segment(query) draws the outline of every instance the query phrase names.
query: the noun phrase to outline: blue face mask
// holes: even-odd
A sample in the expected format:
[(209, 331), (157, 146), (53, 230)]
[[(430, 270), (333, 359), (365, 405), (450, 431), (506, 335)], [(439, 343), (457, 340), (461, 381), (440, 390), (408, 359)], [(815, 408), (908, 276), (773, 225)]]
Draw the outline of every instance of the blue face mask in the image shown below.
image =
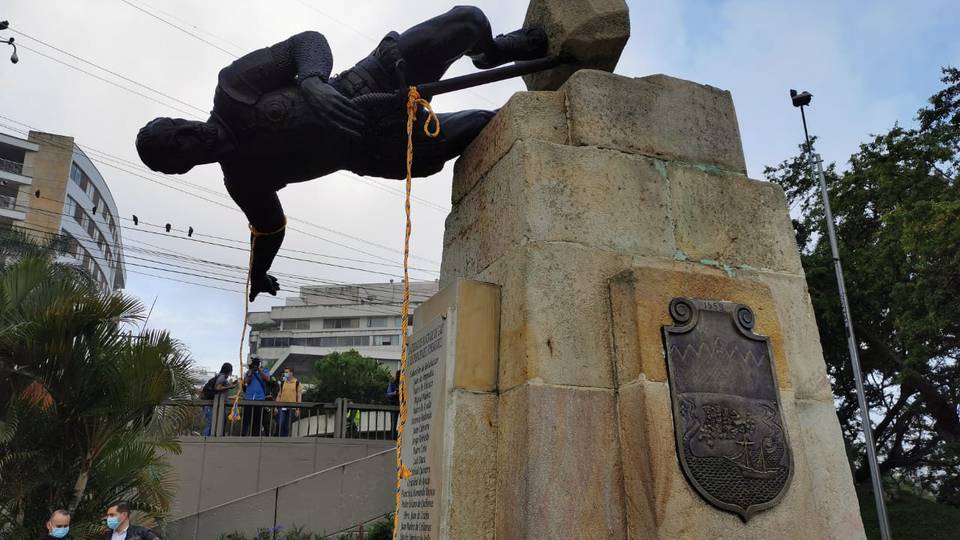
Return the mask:
[(115, 516), (111, 517), (106, 517), (106, 524), (109, 529), (114, 530), (119, 526), (121, 521), (119, 517)]
[(55, 528), (50, 532), (50, 536), (54, 538), (64, 538), (68, 535), (69, 531), (69, 526), (65, 527), (59, 527)]

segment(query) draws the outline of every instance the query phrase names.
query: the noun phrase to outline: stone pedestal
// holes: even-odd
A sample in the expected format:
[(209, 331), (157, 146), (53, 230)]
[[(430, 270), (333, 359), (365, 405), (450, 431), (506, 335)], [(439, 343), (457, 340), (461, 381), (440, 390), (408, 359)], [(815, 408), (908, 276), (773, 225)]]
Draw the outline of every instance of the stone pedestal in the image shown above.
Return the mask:
[[(736, 115), (729, 92), (661, 75), (634, 79), (597, 71), (577, 71), (559, 90), (516, 93), (456, 164), (452, 211), (446, 222), (441, 286), (460, 290), (459, 277), (499, 284), (501, 305), (496, 355), (458, 356), (455, 370), (474, 369), (483, 374), (468, 385), (449, 382), (443, 453), (444, 499), (440, 528), (448, 538), (862, 538), (863, 530), (785, 198), (778, 185), (747, 179)], [(794, 476), (781, 503), (747, 521), (708, 505), (685, 479), (677, 456), (661, 326), (670, 324), (669, 300), (679, 295), (749, 304), (756, 316), (756, 333), (769, 336), (786, 429), (793, 452)], [(430, 325), (427, 304), (417, 311), (417, 331)]]

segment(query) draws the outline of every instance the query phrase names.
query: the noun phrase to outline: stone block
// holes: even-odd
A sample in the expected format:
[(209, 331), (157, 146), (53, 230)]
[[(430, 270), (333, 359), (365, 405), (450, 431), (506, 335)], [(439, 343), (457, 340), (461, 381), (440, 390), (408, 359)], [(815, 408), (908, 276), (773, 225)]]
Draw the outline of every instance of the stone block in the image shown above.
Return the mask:
[(454, 390), (448, 394), (445, 433), (447, 450), (444, 457), (444, 492), (448, 500), (440, 504), (446, 511), (441, 518), (441, 538), (463, 538), (494, 539), (495, 523), (497, 468), (497, 433), (498, 395), (491, 393), (481, 393), (462, 390)]
[(667, 376), (661, 326), (673, 324), (667, 308), (674, 297), (692, 297), (741, 303), (750, 306), (755, 316), (755, 333), (769, 336), (777, 381), (781, 389), (792, 389), (791, 365), (785, 352), (784, 333), (775, 300), (768, 286), (754, 275), (738, 274), (736, 278), (730, 278), (722, 270), (698, 264), (679, 262), (661, 266), (635, 266), (610, 280), (609, 290), (612, 315), (613, 354), (618, 384), (623, 385), (639, 379), (665, 383)]
[(514, 247), (531, 241), (569, 242), (617, 253), (671, 258), (675, 250), (669, 211), (667, 180), (658, 161), (610, 150), (587, 147), (576, 148), (537, 140), (516, 141), (508, 154), (493, 168), (480, 185), (454, 207), (446, 222), (444, 257), (441, 282), (451, 275), (474, 276)]
[(805, 277), (766, 272), (749, 272), (745, 274), (755, 277), (767, 285), (771, 292), (784, 339), (784, 352), (790, 368), (793, 390), (797, 399), (811, 399), (833, 403), (833, 398), (820, 343), (817, 324), (809, 296)]
[(414, 311), (414, 328), (423, 328), (437, 316), (452, 317), (452, 332), (456, 335), (451, 388), (484, 392), (495, 391), (497, 383), (497, 365), (499, 338), (500, 292), (498, 285), (470, 280), (456, 279)]
[[(838, 457), (844, 462), (842, 448), (837, 452), (834, 444), (823, 444), (827, 440), (808, 436), (810, 427), (825, 419), (812, 417), (801, 409), (806, 405), (802, 400), (794, 400), (792, 391), (781, 392), (782, 411), (792, 450), (794, 474), (783, 500), (776, 506), (757, 514), (746, 525), (735, 515), (715, 508), (702, 499), (685, 478), (677, 457), (669, 388), (665, 382), (637, 381), (620, 388), (618, 406), (623, 458), (625, 514), (630, 538), (685, 539), (715, 538), (738, 539), (763, 539), (784, 536), (807, 539), (863, 538), (856, 499), (849, 477), (833, 469), (823, 470), (820, 463), (835, 463)], [(834, 484), (825, 502), (822, 482), (828, 480)], [(828, 404), (810, 402), (822, 407), (833, 408)], [(850, 497), (843, 501), (833, 493)], [(835, 443), (841, 441), (837, 431)]]
[(734, 173), (747, 174), (739, 129), (732, 97), (728, 91), (663, 75), (656, 75), (635, 79), (593, 70), (584, 70), (573, 74), (560, 91), (565, 95), (569, 128), (569, 144), (604, 147), (665, 159), (715, 166)]
[(791, 436), (798, 432), (803, 439), (807, 462), (811, 463), (809, 480), (812, 492), (816, 494), (813, 512), (823, 520), (823, 526), (826, 531), (835, 531), (831, 538), (864, 538), (865, 536), (856, 493), (854, 487), (852, 475), (846, 455), (836, 410), (832, 401), (799, 400), (795, 404), (799, 421), (798, 429), (791, 431)]
[(511, 148), (517, 140), (540, 140), (562, 144), (567, 142), (567, 128), (562, 95), (555, 92), (518, 92), (513, 95), (467, 148), (455, 164), (451, 198), (453, 204), (458, 203), (489, 171)]
[(528, 6), (524, 27), (541, 25), (548, 34), (550, 54), (568, 55), (573, 62), (554, 69), (524, 76), (524, 80), (529, 90), (556, 90), (578, 69), (596, 69), (612, 72), (616, 66), (630, 34), (629, 10), (625, 0), (532, 0)]
[(677, 247), (686, 257), (694, 261), (709, 260), (735, 267), (744, 266), (804, 275), (786, 200), (781, 187), (773, 183), (749, 180), (742, 176), (718, 174), (708, 169), (684, 165), (668, 164), (666, 170), (670, 184), (671, 212), (674, 221)]
[(524, 384), (500, 396), (496, 538), (501, 539), (540, 538), (626, 538), (623, 510), (621, 472), (616, 431), (614, 395), (612, 391), (536, 384)]
[(500, 284), (502, 301), (500, 335), (498, 388), (502, 392), (533, 379), (547, 383), (590, 387), (613, 388), (613, 377), (609, 334), (610, 316), (606, 279), (628, 264), (627, 260), (613, 253), (587, 248), (577, 244), (558, 242), (535, 242), (516, 248), (479, 275), (479, 279)]

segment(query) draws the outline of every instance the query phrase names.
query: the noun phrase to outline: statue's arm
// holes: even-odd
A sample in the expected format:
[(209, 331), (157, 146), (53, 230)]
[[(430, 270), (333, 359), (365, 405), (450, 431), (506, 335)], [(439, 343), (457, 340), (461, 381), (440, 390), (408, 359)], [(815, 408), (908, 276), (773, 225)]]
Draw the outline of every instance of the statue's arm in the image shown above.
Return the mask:
[[(261, 291), (276, 296), (280, 287), (276, 279), (267, 274), (282, 244), (285, 233), (284, 229), (286, 221), (281, 203), (275, 191), (252, 188), (249, 182), (232, 181), (229, 177), (224, 181), (229, 194), (247, 217), (249, 224), (260, 233), (253, 244), (252, 260), (250, 268), (250, 294), (251, 302)], [(251, 243), (254, 239), (251, 234)]]
[(271, 51), (276, 62), (285, 68), (291, 77), (295, 76), (298, 81), (303, 81), (312, 77), (318, 77), (325, 82), (329, 78), (333, 65), (333, 56), (327, 40), (321, 33), (313, 31), (305, 31), (271, 47)]

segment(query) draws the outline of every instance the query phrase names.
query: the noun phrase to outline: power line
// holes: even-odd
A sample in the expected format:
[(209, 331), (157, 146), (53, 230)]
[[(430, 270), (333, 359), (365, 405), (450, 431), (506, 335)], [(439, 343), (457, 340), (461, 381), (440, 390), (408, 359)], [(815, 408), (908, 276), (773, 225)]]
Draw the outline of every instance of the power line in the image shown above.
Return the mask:
[(235, 53), (231, 52), (200, 36), (143, 8), (127, 0), (119, 0), (122, 2), (132, 7), (137, 10), (142, 12), (157, 20), (178, 30), (234, 58), (238, 57)]
[(76, 66), (53, 57), (21, 43), (20, 47), (72, 69), (80, 72), (109, 84), (149, 100), (156, 103), (173, 109), (192, 118), (200, 118), (196, 114), (159, 100), (151, 96), (147, 95), (95, 74)]
[(242, 51), (245, 47), (214, 33), (205, 30), (191, 23), (191, 22), (178, 17), (151, 4), (141, 1), (140, 4), (148, 7), (152, 10), (175, 20), (183, 23), (199, 32), (221, 41), (233, 47)]
[(62, 49), (55, 46), (40, 39), (13, 28), (9, 28), (9, 30), (21, 36), (36, 42), (86, 64), (106, 72), (125, 81), (152, 92), (190, 108), (195, 109), (202, 114), (208, 114), (208, 111), (175, 97), (160, 91), (150, 86), (141, 83), (128, 77)]
[[(146, 259), (150, 262), (167, 265), (162, 267), (126, 262), (125, 264), (140, 268), (150, 269), (176, 275), (206, 279), (222, 283), (245, 285), (245, 277), (241, 280), (234, 280), (237, 276), (222, 274), (211, 276), (209, 272), (202, 274), (182, 271), (185, 270), (198, 270), (200, 269), (167, 264), (163, 262)], [(373, 302), (353, 307), (354, 310), (380, 315), (395, 315), (394, 311), (376, 311), (376, 306), (398, 306), (401, 302)], [(333, 293), (322, 293), (323, 296), (344, 300), (354, 300), (352, 296), (337, 295)], [(53, 237), (65, 238), (65, 236), (49, 233), (41, 230), (17, 226), (21, 228), (32, 231), (45, 233)], [(285, 292), (299, 294), (298, 290), (281, 287), (277, 292)], [(87, 256), (94, 260), (108, 260), (103, 257), (91, 254), (87, 251)], [(170, 279), (174, 281), (183, 281), (165, 276), (159, 276), (152, 274), (144, 274), (161, 279)], [(55, 254), (61, 254), (59, 250), (52, 248), (40, 248)], [(191, 284), (207, 287), (220, 288), (209, 285), (191, 282)], [(27, 246), (26, 243), (7, 240), (9, 242)], [(182, 269), (180, 270), (170, 270), (168, 266), (175, 266)], [(127, 271), (137, 274), (145, 273), (131, 269)], [(219, 289), (243, 293), (244, 290)]]

